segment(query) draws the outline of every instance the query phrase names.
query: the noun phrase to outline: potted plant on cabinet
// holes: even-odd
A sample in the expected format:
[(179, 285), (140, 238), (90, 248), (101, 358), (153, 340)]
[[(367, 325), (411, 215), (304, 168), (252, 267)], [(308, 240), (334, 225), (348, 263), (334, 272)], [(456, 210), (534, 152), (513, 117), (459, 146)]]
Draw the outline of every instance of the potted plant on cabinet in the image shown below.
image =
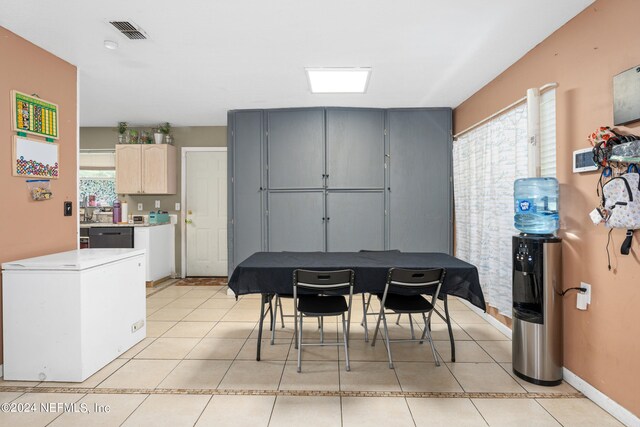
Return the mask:
[(128, 131), (128, 132), (130, 140), (130, 143), (134, 144), (138, 144), (139, 142), (139, 134), (137, 130), (132, 129)]
[(125, 136), (128, 126), (127, 122), (119, 122), (118, 125), (118, 129), (119, 137), (118, 135), (119, 144), (121, 144), (126, 143)]
[(164, 135), (160, 130), (159, 128), (154, 128), (153, 131), (153, 136), (155, 144), (161, 144), (163, 143)]
[(152, 141), (151, 136), (149, 132), (145, 130), (141, 130), (143, 131), (140, 131), (140, 143), (143, 144), (148, 144), (152, 143)]
[(170, 134), (171, 128), (171, 126), (169, 122), (164, 122), (166, 123), (160, 124), (158, 129), (160, 133), (164, 136), (165, 142), (165, 143), (170, 144), (172, 140), (172, 138)]

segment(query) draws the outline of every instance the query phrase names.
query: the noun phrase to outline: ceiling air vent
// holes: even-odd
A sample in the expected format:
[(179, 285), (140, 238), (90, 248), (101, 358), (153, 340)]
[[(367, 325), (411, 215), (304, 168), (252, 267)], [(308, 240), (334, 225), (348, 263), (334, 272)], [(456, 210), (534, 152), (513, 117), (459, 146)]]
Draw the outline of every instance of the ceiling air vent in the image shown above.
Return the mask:
[(114, 27), (128, 38), (134, 40), (138, 40), (147, 39), (147, 37), (143, 30), (135, 24), (131, 22), (125, 21), (109, 21)]

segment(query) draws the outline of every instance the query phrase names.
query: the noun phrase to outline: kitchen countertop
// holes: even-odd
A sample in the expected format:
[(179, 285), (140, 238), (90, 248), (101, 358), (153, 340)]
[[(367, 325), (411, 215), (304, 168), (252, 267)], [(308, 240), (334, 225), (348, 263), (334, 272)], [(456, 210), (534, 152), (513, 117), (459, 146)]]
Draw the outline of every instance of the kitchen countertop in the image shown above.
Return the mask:
[(170, 223), (154, 224), (149, 224), (145, 223), (141, 224), (119, 223), (118, 224), (108, 223), (94, 222), (96, 223), (80, 223), (80, 228), (106, 227), (152, 227), (166, 225), (174, 225)]

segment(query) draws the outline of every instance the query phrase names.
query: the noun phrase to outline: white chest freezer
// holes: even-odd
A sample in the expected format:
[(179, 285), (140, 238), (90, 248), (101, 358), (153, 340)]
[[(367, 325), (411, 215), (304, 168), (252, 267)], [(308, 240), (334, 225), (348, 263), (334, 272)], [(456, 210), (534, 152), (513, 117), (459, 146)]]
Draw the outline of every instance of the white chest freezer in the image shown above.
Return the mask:
[(3, 263), (2, 282), (4, 373), (4, 380), (51, 381), (79, 382), (83, 381), (144, 338), (146, 333), (145, 251), (136, 249), (82, 249), (33, 258)]

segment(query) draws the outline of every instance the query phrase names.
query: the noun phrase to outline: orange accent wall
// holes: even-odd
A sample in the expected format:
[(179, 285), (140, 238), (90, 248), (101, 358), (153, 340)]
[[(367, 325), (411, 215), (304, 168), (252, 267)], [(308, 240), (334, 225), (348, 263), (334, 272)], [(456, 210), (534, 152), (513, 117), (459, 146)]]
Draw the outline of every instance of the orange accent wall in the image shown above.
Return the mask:
[[(620, 256), (620, 248), (625, 232), (615, 229), (610, 250), (612, 257), (612, 271), (608, 271), (606, 254), (607, 230), (602, 226), (594, 227), (587, 214), (597, 206), (596, 185), (599, 173), (573, 174), (572, 169), (572, 151), (590, 146), (586, 137), (600, 125), (613, 125), (612, 94), (612, 77), (620, 72), (640, 64), (640, 46), (638, 34), (624, 29), (630, 17), (640, 16), (640, 0), (599, 0), (581, 13), (529, 52), (512, 66), (454, 110), (454, 129), (458, 132), (525, 95), (527, 88), (538, 87), (550, 82), (557, 82), (557, 174), (561, 187), (560, 192), (561, 236), (563, 240), (563, 272), (564, 288), (579, 286), (581, 281), (592, 284), (592, 302), (587, 311), (576, 310), (576, 293), (569, 293), (564, 300), (564, 363), (566, 367), (636, 415), (640, 417), (640, 308), (640, 232), (636, 233), (631, 256)], [(640, 134), (639, 125), (627, 130)]]
[[(23, 258), (74, 249), (77, 245), (77, 79), (76, 67), (53, 55), (0, 26), (0, 105), (0, 263)], [(12, 176), (12, 136), (16, 134), (11, 131), (10, 93), (13, 89), (29, 94), (37, 93), (41, 98), (59, 104), (59, 151), (60, 179), (50, 181), (53, 194), (53, 200), (37, 202), (31, 200), (25, 183), (26, 179)], [(73, 202), (73, 217), (63, 217), (63, 203), (66, 199)], [(2, 352), (2, 343), (0, 339), (0, 355)]]

